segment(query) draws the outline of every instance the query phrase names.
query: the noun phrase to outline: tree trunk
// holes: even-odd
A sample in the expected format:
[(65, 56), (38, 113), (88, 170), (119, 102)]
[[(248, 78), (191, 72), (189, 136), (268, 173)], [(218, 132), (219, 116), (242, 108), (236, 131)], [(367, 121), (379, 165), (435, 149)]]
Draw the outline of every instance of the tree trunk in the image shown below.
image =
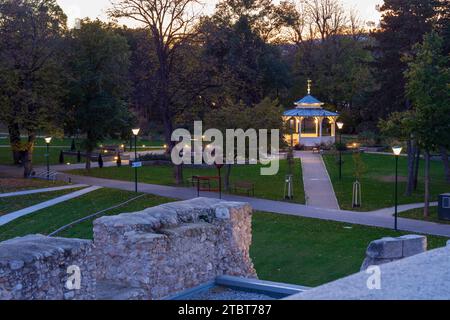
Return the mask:
[(415, 166), (414, 177), (414, 190), (417, 190), (418, 186), (418, 179), (420, 164), (421, 152), (420, 147), (417, 147), (416, 156)]
[(183, 183), (183, 166), (181, 165), (177, 165), (175, 166), (174, 167), (174, 178), (176, 182), (177, 185), (182, 185)]
[(90, 170), (91, 168), (91, 161), (92, 151), (86, 151), (86, 170)]
[(424, 180), (425, 184), (424, 191), (424, 217), (429, 217), (429, 209), (430, 189), (430, 153), (427, 149), (425, 152), (425, 167)]
[(226, 191), (230, 191), (231, 184), (230, 181), (232, 166), (231, 164), (227, 164), (227, 168), (226, 173), (224, 179), (224, 187)]
[(448, 154), (447, 149), (443, 146), (441, 146), (440, 149), (442, 161), (444, 166), (445, 178), (448, 183), (450, 183), (450, 170)]
[(29, 134), (28, 138), (28, 142), (26, 148), (26, 149), (23, 153), (22, 161), (24, 166), (24, 178), (28, 178), (32, 175), (33, 171), (32, 160), (34, 147), (35, 139), (35, 135), (33, 134)]
[(413, 191), (414, 185), (414, 179), (415, 157), (415, 143), (413, 140), (409, 139), (407, 142), (407, 158), (408, 156), (407, 162), (408, 160), (407, 168), (408, 172), (407, 177), (407, 183), (405, 193), (406, 196), (411, 196)]
[(10, 141), (11, 150), (12, 152), (13, 164), (18, 165), (20, 164), (21, 160), (21, 156), (20, 151), (21, 141), (20, 132), (18, 124), (14, 123), (8, 126), (8, 129)]

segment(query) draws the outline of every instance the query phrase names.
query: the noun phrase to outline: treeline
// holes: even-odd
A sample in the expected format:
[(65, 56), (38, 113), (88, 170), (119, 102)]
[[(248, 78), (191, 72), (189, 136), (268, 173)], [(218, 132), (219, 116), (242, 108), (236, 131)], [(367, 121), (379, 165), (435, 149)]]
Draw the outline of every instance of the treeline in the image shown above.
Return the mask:
[[(268, 0), (221, 0), (212, 16), (200, 16), (195, 0), (114, 0), (108, 14), (115, 19), (126, 18), (140, 23), (143, 28), (135, 29), (85, 19), (74, 29), (68, 29), (66, 17), (55, 0), (0, 0), (0, 120), (8, 126), (15, 163), (25, 163), (25, 176), (30, 173), (34, 141), (39, 131), (84, 136), (84, 146), (89, 153), (107, 136), (130, 137), (130, 127), (139, 123), (144, 132), (161, 132), (168, 146), (173, 146), (170, 137), (174, 128), (192, 126), (193, 120), (203, 119), (208, 125), (228, 124), (244, 128), (252, 125), (263, 126), (265, 122), (280, 126), (281, 107), (290, 108), (294, 100), (306, 94), (306, 79), (313, 79), (313, 94), (327, 103), (326, 107), (341, 112), (349, 132), (379, 132), (379, 119), (387, 119), (391, 113), (414, 109), (416, 101), (407, 94), (407, 77), (405, 73), (416, 54), (415, 44), (422, 42), (424, 35), (434, 31), (440, 39), (444, 57), (449, 53), (449, 2), (442, 0), (386, 0), (381, 9), (383, 19), (379, 28), (365, 25), (354, 12), (346, 11), (339, 0), (276, 1)], [(27, 144), (20, 140), (20, 134), (27, 134)], [(178, 167), (175, 176), (179, 181), (181, 173)], [(259, 119), (251, 119), (253, 112)]]

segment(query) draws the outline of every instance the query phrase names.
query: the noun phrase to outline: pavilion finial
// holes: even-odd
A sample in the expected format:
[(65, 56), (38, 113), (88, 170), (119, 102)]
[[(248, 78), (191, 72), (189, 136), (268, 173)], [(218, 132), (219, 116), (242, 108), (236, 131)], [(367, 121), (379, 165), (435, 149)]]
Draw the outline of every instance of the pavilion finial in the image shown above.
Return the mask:
[(308, 79), (307, 84), (308, 82), (308, 95), (312, 94), (311, 93), (312, 80)]

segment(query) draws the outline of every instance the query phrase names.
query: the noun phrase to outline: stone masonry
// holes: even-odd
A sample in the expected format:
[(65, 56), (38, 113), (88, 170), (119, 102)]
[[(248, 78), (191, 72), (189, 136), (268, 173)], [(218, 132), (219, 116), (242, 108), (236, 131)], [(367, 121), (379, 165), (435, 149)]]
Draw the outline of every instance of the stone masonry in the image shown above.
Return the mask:
[(212, 280), (221, 275), (230, 275), (248, 277), (257, 277), (249, 255), (249, 250), (252, 238), (251, 225), (252, 208), (247, 204), (223, 201), (215, 199), (198, 198), (192, 200), (165, 204), (134, 213), (126, 213), (116, 216), (107, 216), (97, 219), (94, 223), (94, 240), (98, 271), (97, 278), (99, 282), (118, 284), (122, 287), (132, 287), (144, 292), (141, 299), (159, 299)]
[(366, 257), (361, 267), (361, 271), (365, 270), (372, 265), (379, 265), (412, 256), (427, 251), (427, 239), (425, 236), (415, 235), (405, 235), (396, 238), (388, 237), (372, 241), (369, 245), (366, 252)]
[[(92, 241), (75, 239), (51, 238), (40, 235), (31, 235), (25, 237), (12, 239), (0, 243), (0, 300), (70, 300), (74, 299), (81, 300), (93, 299), (95, 295), (96, 284), (95, 269), (95, 262), (92, 258)], [(77, 290), (76, 281), (70, 282), (75, 285), (67, 287), (67, 282), (74, 273), (73, 269), (67, 269), (71, 266), (77, 266), (79, 272), (80, 286)]]
[[(120, 300), (159, 299), (210, 281), (221, 275), (230, 275), (246, 277), (257, 277), (249, 255), (252, 238), (251, 225), (252, 209), (248, 204), (222, 201), (216, 199), (198, 198), (193, 200), (166, 204), (137, 212), (99, 218), (94, 223), (94, 242), (86, 240), (47, 237), (42, 235), (34, 235), (8, 240), (0, 243), (0, 300), (83, 299), (115, 299)], [(80, 273), (80, 288), (74, 288), (68, 281), (73, 274), (69, 267), (77, 266)]]

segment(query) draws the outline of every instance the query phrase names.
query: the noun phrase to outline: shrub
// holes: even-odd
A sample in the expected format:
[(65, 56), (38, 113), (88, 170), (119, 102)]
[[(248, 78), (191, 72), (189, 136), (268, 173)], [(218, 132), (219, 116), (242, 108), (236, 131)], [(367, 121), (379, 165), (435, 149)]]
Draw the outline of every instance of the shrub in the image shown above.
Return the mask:
[(379, 146), (381, 143), (381, 137), (376, 133), (372, 131), (364, 131), (360, 133), (359, 132), (358, 138), (361, 143), (362, 144), (366, 146)]
[(345, 143), (341, 142), (337, 142), (334, 144), (334, 148), (338, 151), (346, 151), (347, 149), (347, 147)]
[(166, 154), (157, 154), (149, 153), (151, 154), (147, 154), (139, 156), (139, 161), (171, 161), (171, 159), (170, 155)]

